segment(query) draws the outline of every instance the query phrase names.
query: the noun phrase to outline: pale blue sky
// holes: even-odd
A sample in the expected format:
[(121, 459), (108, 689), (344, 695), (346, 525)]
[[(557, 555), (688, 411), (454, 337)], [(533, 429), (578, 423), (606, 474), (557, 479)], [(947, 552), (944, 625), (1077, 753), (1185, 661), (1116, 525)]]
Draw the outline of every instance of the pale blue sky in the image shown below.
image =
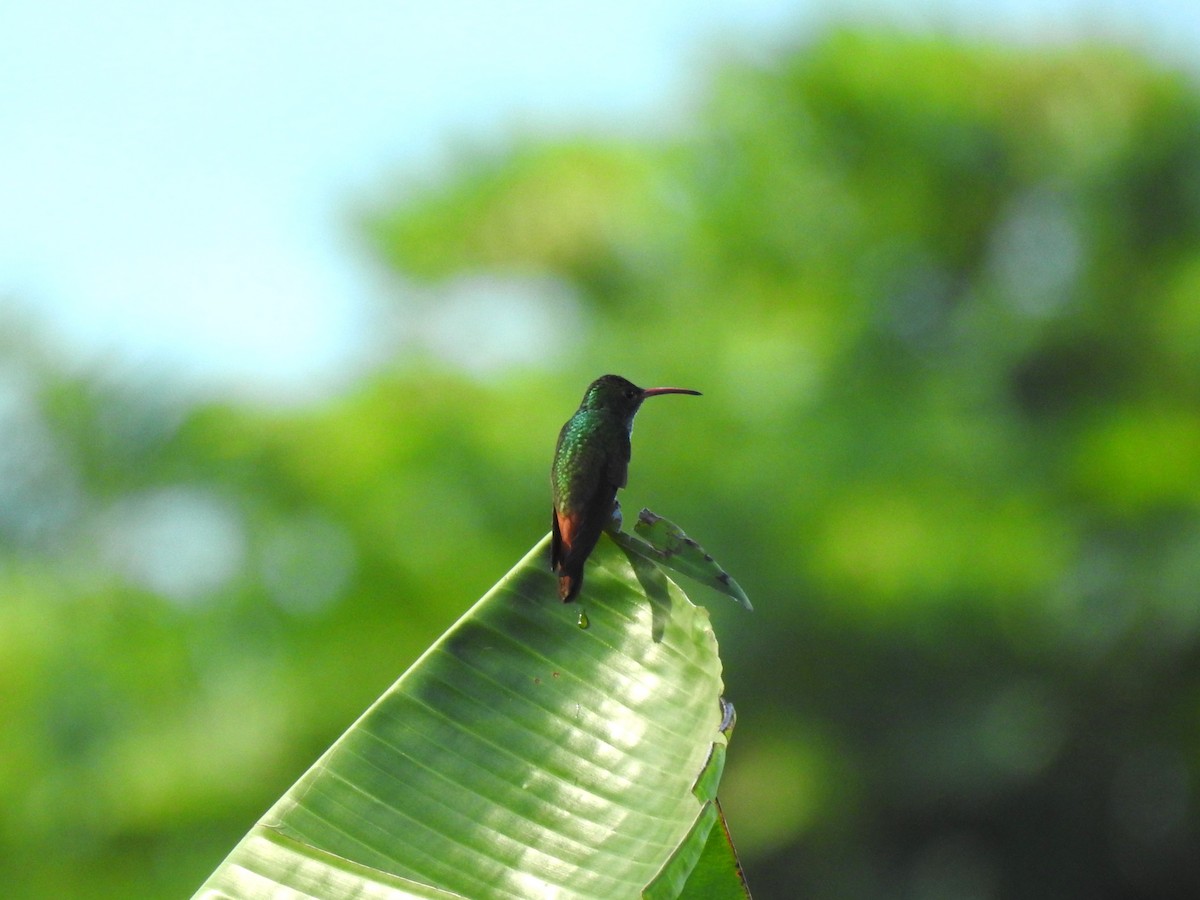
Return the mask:
[(347, 0), (305, 3), (187, 0), (147, 4), (118, 0), (0, 0), (0, 305), (31, 311), (74, 357), (109, 359), (123, 367), (168, 373), (200, 389), (301, 396), (349, 367), (366, 352), (376, 280), (353, 245), (346, 210), (403, 178), (436, 172), (439, 157), (457, 144), (500, 144), (511, 134), (585, 127), (644, 132), (671, 126), (671, 115), (704, 78), (704, 62), (718, 46), (782, 38), (853, 13), (860, 20), (1034, 40), (1113, 35), (1177, 61), (1196, 59), (1200, 46), (1200, 5), (1193, 0), (994, 0), (882, 0), (838, 5), (755, 0), (491, 2)]

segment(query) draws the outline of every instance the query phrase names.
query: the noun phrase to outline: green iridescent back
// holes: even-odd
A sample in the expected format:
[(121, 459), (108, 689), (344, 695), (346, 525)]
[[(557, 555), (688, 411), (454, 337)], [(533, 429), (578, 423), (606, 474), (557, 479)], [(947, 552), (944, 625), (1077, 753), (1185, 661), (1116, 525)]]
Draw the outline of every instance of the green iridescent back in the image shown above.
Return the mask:
[(602, 490), (622, 487), (626, 484), (630, 445), (627, 417), (606, 410), (581, 407), (564, 426), (560, 433), (552, 468), (552, 488), (555, 507), (563, 512), (579, 510), (595, 499)]

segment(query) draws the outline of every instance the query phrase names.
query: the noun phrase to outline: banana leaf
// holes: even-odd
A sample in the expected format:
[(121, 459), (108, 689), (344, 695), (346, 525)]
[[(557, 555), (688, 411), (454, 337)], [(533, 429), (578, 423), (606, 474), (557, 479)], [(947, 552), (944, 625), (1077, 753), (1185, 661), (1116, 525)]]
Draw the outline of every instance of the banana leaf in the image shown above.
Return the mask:
[[(195, 897), (542, 898), (681, 897), (698, 860), (712, 856), (710, 833), (724, 832), (715, 798), (732, 717), (722, 695), (721, 664), (709, 619), (653, 561), (603, 538), (588, 563), (587, 578), (578, 604), (561, 604), (549, 565), (548, 536), (413, 664), (251, 829), (199, 890)], [(726, 839), (719, 864), (737, 865)], [(747, 897), (743, 886), (707, 896)]]

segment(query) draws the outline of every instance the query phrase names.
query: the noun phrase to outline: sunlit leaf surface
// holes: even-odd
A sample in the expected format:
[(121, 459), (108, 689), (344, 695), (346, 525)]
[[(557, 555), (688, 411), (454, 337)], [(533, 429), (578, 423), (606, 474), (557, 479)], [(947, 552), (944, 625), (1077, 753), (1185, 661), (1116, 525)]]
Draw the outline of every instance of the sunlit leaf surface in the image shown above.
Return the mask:
[(638, 897), (669, 862), (678, 869), (667, 881), (681, 884), (695, 864), (716, 815), (711, 795), (724, 758), (720, 663), (707, 612), (693, 605), (658, 567), (603, 540), (593, 554), (580, 604), (560, 604), (544, 539), (370, 708), (253, 828), (202, 888), (198, 896), (267, 897), (286, 889), (310, 896), (522, 898), (547, 896), (589, 898)]

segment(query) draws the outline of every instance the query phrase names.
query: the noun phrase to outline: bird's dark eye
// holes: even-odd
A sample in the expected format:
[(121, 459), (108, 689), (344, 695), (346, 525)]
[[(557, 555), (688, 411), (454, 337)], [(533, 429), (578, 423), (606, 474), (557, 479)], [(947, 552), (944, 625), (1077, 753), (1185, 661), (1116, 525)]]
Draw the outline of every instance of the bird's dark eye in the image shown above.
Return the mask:
[(631, 389), (627, 389), (625, 392), (625, 397), (630, 400), (634, 399), (637, 395), (638, 391)]

